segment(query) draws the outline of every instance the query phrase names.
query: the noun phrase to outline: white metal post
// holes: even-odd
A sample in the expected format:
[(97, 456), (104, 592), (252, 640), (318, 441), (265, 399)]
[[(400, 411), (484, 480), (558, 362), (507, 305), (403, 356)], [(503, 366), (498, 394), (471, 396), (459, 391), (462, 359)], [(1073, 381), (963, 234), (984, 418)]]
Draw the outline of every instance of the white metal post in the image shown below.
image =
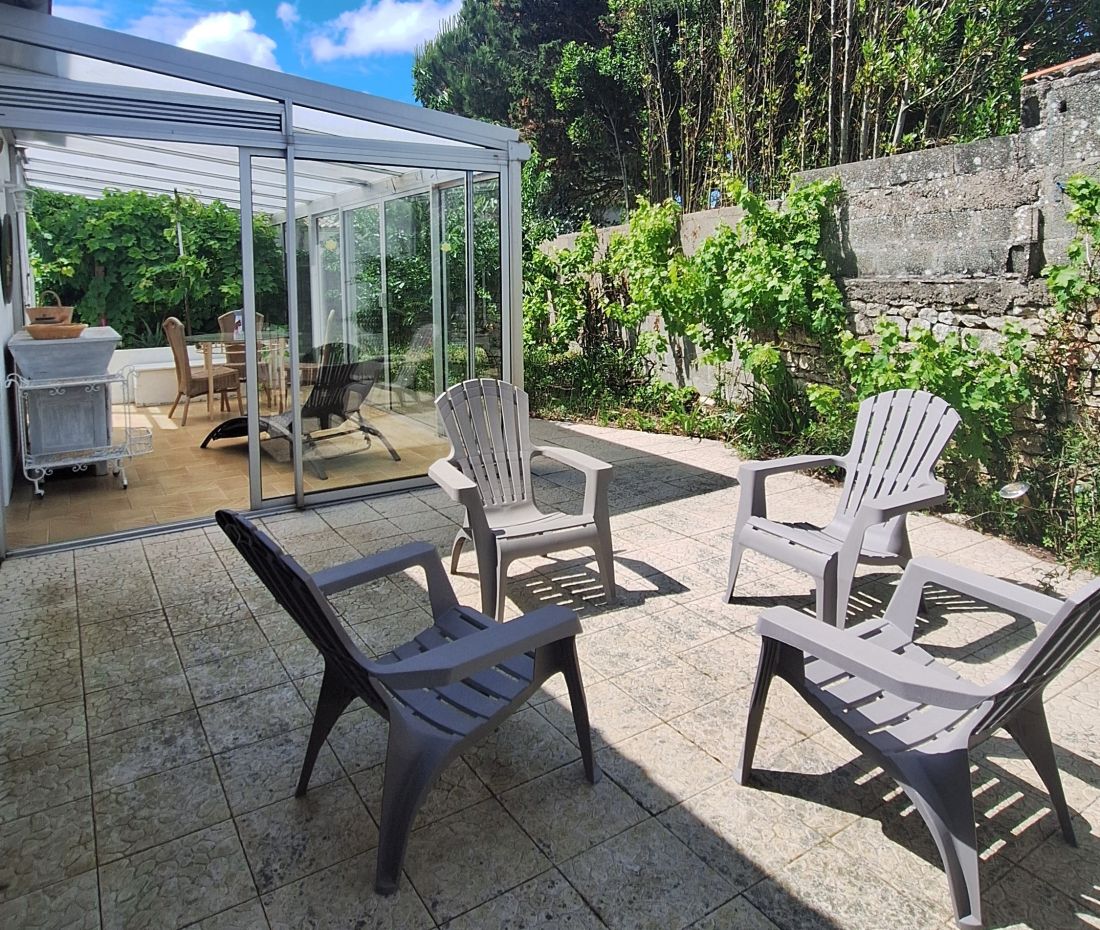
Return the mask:
[(255, 330), (256, 306), (252, 196), (252, 151), (240, 147), (239, 154), (241, 251), (243, 278), (243, 320), (245, 343), (249, 489), (250, 510), (261, 507), (262, 500), (258, 414), (259, 406), (259, 394), (257, 356), (257, 335)]
[[(299, 507), (304, 506), (304, 470), (301, 427), (299, 323), (297, 261), (297, 231), (295, 218), (296, 210), (294, 170), (295, 146), (292, 140), (286, 147), (286, 173), (287, 231), (288, 326), (291, 426), (291, 438), (295, 504)], [(286, 103), (286, 120), (289, 128), (293, 115), (292, 102), (288, 99)], [(310, 265), (311, 279), (314, 267), (312, 249), (310, 255)], [(313, 239), (307, 233), (307, 240)]]
[(472, 171), (466, 171), (464, 192), (465, 220), (464, 236), (465, 240), (465, 265), (467, 336), (467, 377), (471, 379), (476, 377), (476, 331), (475, 280), (475, 251), (476, 247), (473, 190), (474, 176)]
[(519, 387), (523, 386), (522, 254), (521, 158), (515, 156), (509, 160), (507, 172), (501, 176), (501, 202), (500, 217), (501, 223), (502, 329), (504, 378)]

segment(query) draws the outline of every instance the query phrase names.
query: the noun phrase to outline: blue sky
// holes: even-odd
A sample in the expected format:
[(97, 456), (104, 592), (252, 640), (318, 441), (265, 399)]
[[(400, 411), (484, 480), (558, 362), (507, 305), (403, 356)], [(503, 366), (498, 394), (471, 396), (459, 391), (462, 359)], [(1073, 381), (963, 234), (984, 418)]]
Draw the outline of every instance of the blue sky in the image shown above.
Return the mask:
[(441, 19), (457, 14), (462, 0), (367, 0), (359, 5), (353, 0), (315, 0), (311, 3), (270, 0), (241, 0), (232, 3), (215, 0), (160, 0), (151, 4), (128, 0), (54, 0), (54, 15), (102, 26), (217, 55), (312, 78), (393, 99), (413, 102), (411, 73), (414, 49), (437, 33)]

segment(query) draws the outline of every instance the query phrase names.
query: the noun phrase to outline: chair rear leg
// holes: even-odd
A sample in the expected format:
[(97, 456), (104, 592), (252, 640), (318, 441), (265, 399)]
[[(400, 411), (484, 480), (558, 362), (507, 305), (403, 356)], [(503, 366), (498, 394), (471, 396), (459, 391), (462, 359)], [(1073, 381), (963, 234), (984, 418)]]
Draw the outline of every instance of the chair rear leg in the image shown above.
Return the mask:
[(768, 638), (762, 638), (757, 673), (751, 696), (741, 760), (736, 776), (739, 784), (745, 784), (750, 776), (762, 718), (771, 681), (777, 670), (781, 647), (778, 641)]
[(735, 537), (732, 547), (731, 552), (727, 585), (725, 597), (725, 603), (729, 603), (732, 598), (745, 548)]
[(558, 643), (558, 649), (560, 665), (566, 680), (571, 707), (586, 777), (590, 783), (595, 784), (601, 779), (602, 773), (594, 758), (586, 697), (584, 691), (574, 637)]
[(315, 712), (313, 724), (307, 749), (295, 795), (299, 797), (305, 795), (315, 762), (321, 747), (339, 718), (355, 696), (354, 692), (345, 685), (336, 675), (326, 668), (323, 678)]
[(189, 394), (186, 398), (182, 417), (181, 426), (186, 426), (189, 409), (191, 401), (191, 397)]
[(1060, 824), (1066, 842), (1073, 846), (1077, 845), (1071, 817), (1064, 793), (1040, 696), (1035, 698), (1009, 722), (1005, 724), (1005, 728), (1027, 756), (1046, 787)]
[(374, 888), (378, 894), (391, 895), (397, 890), (407, 850), (408, 840), (415, 818), (426, 796), (448, 760), (449, 745), (429, 742), (413, 734), (396, 718), (391, 720), (384, 774), (384, 783)]
[(458, 570), (458, 566), (461, 553), (467, 540), (465, 532), (460, 530), (456, 535), (452, 547), (450, 569), (450, 574), (456, 574)]
[(171, 419), (175, 412), (179, 404), (180, 400), (184, 395), (178, 392), (177, 395), (168, 415), (168, 418)]
[(615, 571), (612, 542), (609, 529), (606, 533), (602, 532), (596, 543), (593, 547), (606, 597), (609, 604), (613, 604), (616, 600), (617, 594), (615, 579)]
[(900, 783), (929, 829), (941, 855), (955, 912), (957, 925), (961, 928), (982, 927), (979, 864), (968, 754), (964, 749), (938, 754), (919, 754), (914, 751), (899, 759)]

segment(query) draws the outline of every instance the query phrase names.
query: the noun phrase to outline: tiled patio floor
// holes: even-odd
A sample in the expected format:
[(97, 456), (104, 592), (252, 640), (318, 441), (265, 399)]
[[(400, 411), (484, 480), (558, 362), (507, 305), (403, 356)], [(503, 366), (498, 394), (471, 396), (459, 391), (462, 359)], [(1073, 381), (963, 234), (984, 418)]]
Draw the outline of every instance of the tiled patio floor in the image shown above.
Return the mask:
[[(400, 893), (384, 900), (371, 892), (386, 728), (367, 708), (347, 712), (324, 751), (306, 800), (292, 799), (320, 669), (313, 650), (214, 529), (7, 562), (0, 571), (0, 928), (395, 928), (682, 928), (918, 930), (953, 926), (944, 876), (930, 838), (903, 796), (777, 682), (764, 723), (753, 786), (732, 781), (757, 652), (753, 621), (760, 607), (780, 601), (808, 606), (809, 579), (758, 558), (747, 562), (735, 605), (720, 603), (736, 500), (736, 459), (718, 444), (596, 428), (535, 424), (540, 439), (575, 447), (617, 464), (612, 493), (620, 604), (604, 606), (591, 561), (536, 560), (513, 567), (514, 612), (551, 601), (574, 604), (585, 621), (580, 647), (604, 780), (593, 788), (583, 781), (562, 687), (540, 695), (448, 773), (424, 807), (413, 835)], [(1047, 710), (1081, 845), (1074, 851), (1062, 841), (1038, 781), (1007, 738), (993, 738), (976, 757), (974, 775), (988, 925), (1050, 929), (1100, 926), (1100, 649), (1094, 647), (1048, 690)], [(269, 530), (312, 570), (418, 537), (447, 548), (460, 513), (434, 490), (269, 519)], [(922, 640), (945, 658), (984, 678), (1003, 668), (1034, 635), (1031, 626), (953, 598), (932, 598)], [(940, 519), (914, 518), (914, 549), (1015, 579), (1072, 589), (1082, 582), (1022, 551)], [(416, 579), (401, 576), (337, 598), (344, 620), (376, 652), (408, 637), (429, 621)], [(783, 475), (772, 483), (774, 516), (813, 520), (830, 515), (837, 489), (805, 477)], [(548, 470), (539, 480), (543, 500), (568, 509), (580, 504), (578, 475)], [(870, 570), (860, 576), (855, 609), (874, 610), (887, 598), (896, 573)], [(456, 585), (465, 602), (478, 605), (474, 563), (465, 557)]]

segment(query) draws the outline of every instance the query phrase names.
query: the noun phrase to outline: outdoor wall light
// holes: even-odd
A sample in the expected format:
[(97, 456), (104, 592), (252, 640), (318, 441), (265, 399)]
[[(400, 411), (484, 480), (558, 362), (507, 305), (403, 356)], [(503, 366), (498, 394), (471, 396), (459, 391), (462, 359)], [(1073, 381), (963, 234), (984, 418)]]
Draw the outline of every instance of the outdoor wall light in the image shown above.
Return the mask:
[(1030, 485), (1026, 482), (1013, 482), (1006, 484), (999, 489), (998, 493), (1001, 498), (1007, 501), (1014, 501), (1023, 507), (1029, 506), (1028, 493), (1030, 489)]

